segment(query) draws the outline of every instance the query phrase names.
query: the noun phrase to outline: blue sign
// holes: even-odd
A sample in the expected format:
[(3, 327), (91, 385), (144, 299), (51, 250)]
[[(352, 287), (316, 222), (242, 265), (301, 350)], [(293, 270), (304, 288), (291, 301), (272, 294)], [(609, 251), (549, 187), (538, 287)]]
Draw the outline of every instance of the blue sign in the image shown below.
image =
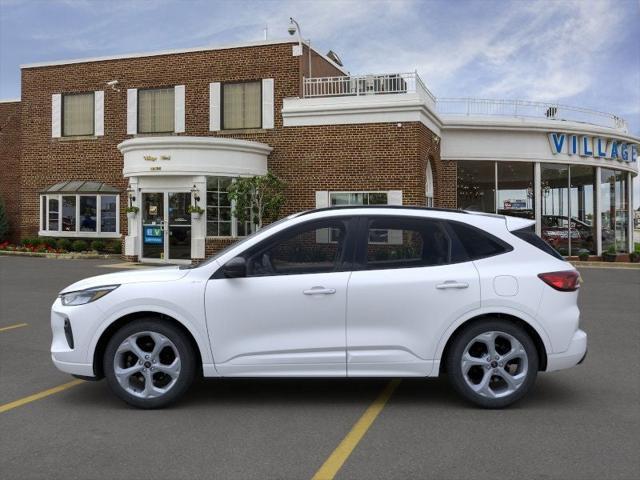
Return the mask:
[(633, 143), (626, 143), (618, 140), (599, 137), (594, 137), (586, 135), (581, 136), (573, 134), (569, 134), (553, 132), (548, 134), (551, 149), (553, 154), (565, 154), (608, 159), (631, 163), (637, 162), (638, 156), (638, 145)]
[(163, 243), (163, 232), (161, 227), (157, 226), (143, 226), (144, 242), (146, 244), (155, 244), (155, 245)]

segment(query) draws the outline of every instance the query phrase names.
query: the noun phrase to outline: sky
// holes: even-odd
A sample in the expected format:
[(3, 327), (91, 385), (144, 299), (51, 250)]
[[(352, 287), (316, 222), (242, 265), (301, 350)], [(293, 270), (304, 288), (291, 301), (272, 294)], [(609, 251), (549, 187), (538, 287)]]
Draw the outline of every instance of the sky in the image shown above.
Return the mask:
[[(640, 135), (640, 0), (315, 0), (221, 0), (0, 0), (0, 99), (20, 97), (20, 64), (44, 61), (264, 40), (266, 26), (269, 39), (285, 39), (290, 15), (299, 22), (302, 34), (321, 52), (337, 51), (350, 73), (407, 72), (417, 70), (429, 89), (438, 97), (471, 97), (551, 101), (614, 113), (628, 120), (631, 134)], [(640, 201), (640, 181), (635, 181), (635, 201)]]

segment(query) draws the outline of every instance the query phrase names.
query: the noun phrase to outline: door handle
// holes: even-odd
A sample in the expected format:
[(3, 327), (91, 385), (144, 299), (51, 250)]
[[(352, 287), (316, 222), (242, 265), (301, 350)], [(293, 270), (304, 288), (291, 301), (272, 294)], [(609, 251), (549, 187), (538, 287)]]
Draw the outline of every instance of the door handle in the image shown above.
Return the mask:
[(449, 280), (437, 285), (436, 286), (437, 289), (464, 289), (469, 287), (469, 284), (467, 283)]
[(336, 289), (331, 288), (327, 288), (320, 286), (315, 286), (315, 287), (303, 291), (303, 294), (308, 295), (329, 295), (334, 294), (336, 293)]

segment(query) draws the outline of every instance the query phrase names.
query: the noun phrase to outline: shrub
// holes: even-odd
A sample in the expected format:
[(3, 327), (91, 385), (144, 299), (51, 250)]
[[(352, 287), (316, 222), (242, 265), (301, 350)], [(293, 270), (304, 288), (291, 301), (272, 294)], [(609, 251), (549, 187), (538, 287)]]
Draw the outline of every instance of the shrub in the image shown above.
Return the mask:
[(41, 247), (45, 247), (45, 249), (51, 248), (55, 248), (57, 247), (57, 243), (56, 239), (52, 238), (44, 238), (40, 237), (34, 240), (38, 241), (37, 242), (37, 245), (40, 245)]
[(72, 249), (72, 241), (66, 238), (62, 238), (57, 241), (57, 248), (62, 250), (69, 251)]
[(578, 253), (578, 258), (582, 261), (586, 261), (589, 259), (589, 255), (590, 255), (588, 250), (580, 250)]
[(33, 240), (35, 239), (28, 237), (26, 237), (21, 240), (21, 244), (22, 246), (26, 246), (30, 245), (33, 246), (37, 244), (37, 240)]
[(79, 252), (86, 251), (88, 247), (87, 242), (83, 240), (75, 240), (72, 244), (72, 250), (76, 252)]
[(120, 254), (122, 249), (121, 241), (117, 240), (113, 240), (115, 241), (110, 242), (107, 247), (107, 251), (114, 254)]
[(4, 202), (0, 197), (0, 243), (6, 240), (9, 232), (9, 225)]
[(105, 242), (101, 240), (95, 240), (91, 242), (91, 249), (96, 251), (101, 252), (105, 250)]

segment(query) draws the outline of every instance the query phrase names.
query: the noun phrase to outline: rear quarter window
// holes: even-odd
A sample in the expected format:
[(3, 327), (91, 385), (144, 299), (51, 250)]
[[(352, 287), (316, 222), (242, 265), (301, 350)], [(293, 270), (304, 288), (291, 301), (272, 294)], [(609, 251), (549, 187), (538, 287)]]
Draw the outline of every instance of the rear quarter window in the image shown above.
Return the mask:
[(450, 227), (466, 252), (469, 260), (476, 260), (502, 254), (507, 252), (513, 250), (512, 246), (492, 235), (476, 227), (470, 225), (457, 222), (448, 222)]
[(511, 233), (522, 240), (523, 240), (537, 248), (542, 251), (556, 258), (564, 261), (565, 259), (562, 255), (544, 240), (536, 234), (534, 230), (530, 227), (512, 231)]

